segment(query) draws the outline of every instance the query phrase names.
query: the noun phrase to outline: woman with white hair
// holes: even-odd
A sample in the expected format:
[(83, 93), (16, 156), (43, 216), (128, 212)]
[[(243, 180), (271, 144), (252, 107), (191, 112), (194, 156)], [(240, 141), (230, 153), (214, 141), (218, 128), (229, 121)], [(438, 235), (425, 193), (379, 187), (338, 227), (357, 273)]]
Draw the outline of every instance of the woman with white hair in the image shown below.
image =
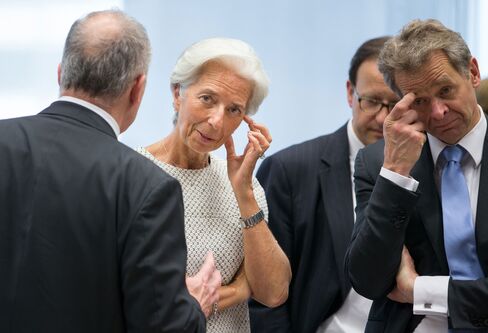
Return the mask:
[[(177, 61), (170, 79), (175, 113), (174, 128), (168, 136), (146, 148), (138, 150), (179, 181), (183, 191), (185, 214), (185, 232), (188, 249), (187, 270), (187, 287), (194, 296), (201, 281), (191, 280), (198, 273), (209, 251), (214, 255), (217, 269), (222, 273), (222, 284), (219, 291), (219, 301), (209, 310), (203, 309), (208, 316), (207, 332), (249, 332), (250, 328), (247, 302), (250, 296), (267, 306), (274, 307), (283, 303), (287, 298), (291, 272), (289, 262), (264, 221), (267, 216), (267, 205), (263, 189), (252, 175), (257, 159), (263, 156), (271, 141), (271, 137), (266, 127), (253, 121), (249, 116), (256, 113), (268, 90), (268, 80), (260, 61), (251, 47), (240, 40), (221, 38), (213, 38), (203, 40), (187, 48)], [(249, 126), (247, 146), (241, 156), (235, 152), (232, 134), (243, 121)], [(227, 150), (227, 159), (223, 161), (210, 153), (223, 145)]]

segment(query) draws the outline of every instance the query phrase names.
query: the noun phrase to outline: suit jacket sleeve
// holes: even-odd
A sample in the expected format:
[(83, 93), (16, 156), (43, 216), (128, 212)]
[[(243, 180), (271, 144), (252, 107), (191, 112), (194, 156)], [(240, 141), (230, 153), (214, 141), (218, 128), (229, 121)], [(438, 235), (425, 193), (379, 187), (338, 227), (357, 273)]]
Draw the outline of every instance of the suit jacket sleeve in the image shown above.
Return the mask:
[[(270, 229), (285, 253), (291, 262), (293, 257), (293, 230), (291, 224), (291, 220), (293, 215), (292, 208), (291, 195), (287, 177), (282, 164), (276, 156), (271, 156), (262, 163), (257, 173), (257, 178), (265, 190), (269, 213), (269, 218), (268, 225)], [(276, 308), (268, 308), (255, 301), (250, 301), (251, 331), (256, 333), (275, 332), (291, 332), (289, 305), (288, 301)]]
[(401, 256), (408, 221), (418, 199), (418, 194), (406, 190), (386, 179), (378, 175), (381, 165), (380, 161), (371, 157), (373, 150), (361, 150), (356, 158), (355, 171), (355, 182), (357, 203), (356, 212), (357, 216), (351, 243), (346, 255), (346, 272), (349, 276), (352, 285), (357, 292), (370, 299), (378, 299), (386, 296), (391, 290), (395, 284), (395, 279), (401, 260)]
[(205, 318), (197, 302), (187, 291), (185, 281), (185, 273), (187, 253), (184, 231), (183, 203), (180, 185), (177, 181), (169, 177), (164, 177), (162, 182), (156, 185), (147, 195), (137, 212), (122, 243), (121, 260), (121, 278), (127, 326), (128, 332), (205, 332)]

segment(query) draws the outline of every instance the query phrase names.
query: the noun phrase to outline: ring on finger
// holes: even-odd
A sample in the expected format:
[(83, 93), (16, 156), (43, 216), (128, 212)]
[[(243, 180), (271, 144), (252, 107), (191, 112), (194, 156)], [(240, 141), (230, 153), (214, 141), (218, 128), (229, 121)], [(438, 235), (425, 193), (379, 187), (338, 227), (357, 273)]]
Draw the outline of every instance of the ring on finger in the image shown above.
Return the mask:
[(218, 304), (216, 301), (214, 304), (213, 302), (212, 309), (212, 314), (213, 316), (217, 315), (218, 309)]

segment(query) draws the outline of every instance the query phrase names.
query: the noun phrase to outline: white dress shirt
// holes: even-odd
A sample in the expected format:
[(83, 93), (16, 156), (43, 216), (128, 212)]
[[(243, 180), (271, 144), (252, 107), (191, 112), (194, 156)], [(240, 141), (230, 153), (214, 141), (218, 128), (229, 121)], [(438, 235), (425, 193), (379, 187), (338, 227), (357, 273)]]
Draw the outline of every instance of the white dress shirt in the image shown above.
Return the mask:
[[(336, 313), (335, 313), (322, 323), (320, 327), (318, 328), (317, 333), (360, 333), (364, 332), (368, 316), (372, 301), (360, 295), (352, 288), (351, 288), (343, 304)], [(347, 126), (347, 130), (349, 145), (349, 155), (351, 175), (351, 181), (353, 201), (353, 208), (356, 204), (356, 200), (354, 192), (354, 185), (353, 180), (355, 159), (358, 152), (365, 145), (359, 140), (352, 127), (352, 123), (350, 119)]]
[(116, 121), (109, 113), (97, 106), (84, 100), (75, 97), (69, 96), (61, 96), (57, 101), (65, 101), (74, 103), (82, 106), (92, 111), (97, 114), (105, 120), (110, 126), (114, 132), (117, 138), (120, 134), (120, 127)]
[[(448, 327), (447, 318), (449, 312), (448, 305), (448, 292), (449, 276), (420, 276), (416, 278), (414, 286), (414, 296), (413, 313), (426, 316), (421, 322), (414, 332), (417, 333), (426, 333), (447, 332)], [(461, 145), (468, 152), (462, 162), (462, 169), (467, 183), (474, 225), (476, 217), (482, 154), (484, 140), (487, 128), (487, 121), (480, 106), (479, 109), (480, 119), (473, 129), (462, 138), (457, 144)], [(436, 183), (439, 188), (442, 169), (444, 161), (438, 160), (440, 153), (448, 145), (428, 133), (428, 138), (433, 161), (435, 161), (435, 171)], [(398, 174), (382, 167), (380, 175), (390, 180), (400, 186), (411, 191), (416, 191), (419, 183), (415, 180)]]

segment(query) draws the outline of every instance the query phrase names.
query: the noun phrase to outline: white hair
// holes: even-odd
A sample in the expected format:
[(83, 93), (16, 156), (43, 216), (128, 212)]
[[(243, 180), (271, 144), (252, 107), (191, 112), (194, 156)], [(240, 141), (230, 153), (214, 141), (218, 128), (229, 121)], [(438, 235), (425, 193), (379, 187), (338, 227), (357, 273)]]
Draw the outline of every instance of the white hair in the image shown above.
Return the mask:
[(240, 40), (227, 38), (210, 38), (199, 41), (187, 48), (178, 59), (176, 63), (170, 78), (171, 89), (178, 87), (183, 90), (193, 83), (197, 81), (201, 73), (202, 66), (211, 61), (221, 62), (233, 69), (239, 75), (253, 83), (253, 90), (247, 107), (246, 114), (251, 115), (256, 113), (260, 105), (268, 93), (269, 80), (263, 68), (260, 60), (250, 45)]

